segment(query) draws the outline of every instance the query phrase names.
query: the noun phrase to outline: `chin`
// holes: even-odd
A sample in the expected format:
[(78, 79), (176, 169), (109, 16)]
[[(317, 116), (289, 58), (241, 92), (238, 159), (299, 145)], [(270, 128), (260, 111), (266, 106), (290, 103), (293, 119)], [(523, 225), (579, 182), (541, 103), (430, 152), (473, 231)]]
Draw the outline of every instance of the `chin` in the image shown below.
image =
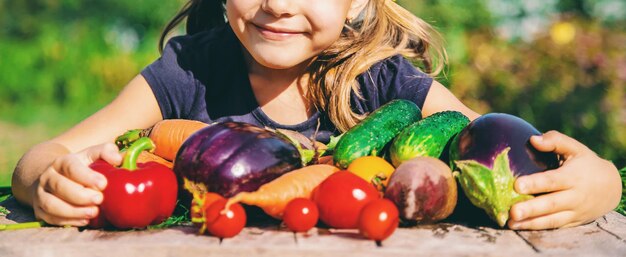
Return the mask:
[(287, 69), (292, 68), (298, 65), (307, 60), (306, 58), (297, 58), (297, 56), (289, 55), (286, 50), (285, 52), (278, 54), (270, 54), (266, 53), (260, 54), (254, 54), (253, 57), (259, 64), (265, 67), (273, 69)]

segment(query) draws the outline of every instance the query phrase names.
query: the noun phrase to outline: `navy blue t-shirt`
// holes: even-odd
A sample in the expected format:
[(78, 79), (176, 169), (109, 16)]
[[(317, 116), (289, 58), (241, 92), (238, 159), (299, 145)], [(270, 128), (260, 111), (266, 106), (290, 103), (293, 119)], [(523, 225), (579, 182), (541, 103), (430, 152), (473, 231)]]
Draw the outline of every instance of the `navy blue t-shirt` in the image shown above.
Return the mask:
[[(316, 131), (319, 122), (319, 128), (316, 139), (324, 143), (328, 142), (330, 135), (340, 134), (325, 113), (318, 111), (305, 122), (294, 125), (284, 125), (271, 120), (262, 110), (258, 104), (251, 87), (241, 45), (230, 26), (226, 25), (192, 35), (177, 36), (169, 40), (160, 58), (145, 68), (141, 73), (151, 88), (158, 102), (164, 119), (190, 119), (208, 123), (228, 121), (237, 121), (249, 123), (264, 127), (289, 129), (298, 131), (309, 137)], [(398, 55), (389, 58), (374, 65), (366, 72), (357, 77), (363, 99), (359, 99), (353, 92), (351, 99), (351, 106), (354, 111), (360, 114), (371, 112), (393, 99), (405, 99), (415, 102), (421, 109), (432, 82), (432, 78), (416, 69), (409, 61)]]

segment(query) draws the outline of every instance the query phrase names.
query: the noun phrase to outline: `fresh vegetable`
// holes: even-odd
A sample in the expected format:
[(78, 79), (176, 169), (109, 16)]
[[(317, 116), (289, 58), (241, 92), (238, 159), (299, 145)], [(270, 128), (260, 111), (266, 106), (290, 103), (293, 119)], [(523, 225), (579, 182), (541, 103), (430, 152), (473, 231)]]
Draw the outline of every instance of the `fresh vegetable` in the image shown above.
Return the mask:
[(288, 203), (285, 209), (284, 216), (284, 222), (289, 229), (295, 232), (305, 232), (309, 230), (317, 224), (319, 216), (319, 212), (317, 207), (314, 202), (307, 198), (295, 198)]
[(302, 134), (296, 131), (284, 129), (275, 129), (273, 131), (289, 140), (298, 150), (300, 154), (302, 161), (303, 166), (307, 165), (311, 163), (316, 163), (317, 161), (326, 150), (327, 146), (322, 143), (316, 141), (312, 139), (308, 138)]
[(490, 113), (482, 116), (473, 121), (456, 136), (450, 145), (450, 157), (451, 165), (457, 166), (457, 177), (463, 190), (470, 201), (475, 205), (486, 211), (490, 218), (497, 222), (501, 226), (505, 225), (509, 215), (509, 209), (513, 204), (531, 198), (532, 196), (518, 194), (513, 188), (514, 181), (517, 176), (521, 176), (556, 168), (560, 165), (555, 153), (539, 152), (530, 145), (529, 138), (533, 135), (542, 135), (532, 125), (522, 119), (512, 115), (499, 113)]
[(156, 144), (155, 154), (169, 161), (173, 161), (180, 147), (183, 143), (190, 135), (203, 128), (210, 125), (199, 121), (179, 119), (168, 119), (157, 122), (153, 127), (145, 129), (140, 129), (130, 130), (116, 139), (116, 143), (120, 149), (125, 149), (134, 141), (141, 137), (148, 137)]
[(192, 193), (214, 192), (227, 198), (235, 195), (240, 192), (251, 192), (256, 190), (262, 185), (269, 182), (286, 173), (302, 167), (300, 156), (296, 148), (287, 140), (269, 131), (250, 124), (238, 122), (226, 122), (215, 124), (204, 128), (191, 135), (180, 148), (174, 163), (174, 170), (187, 190)]
[(142, 228), (152, 224), (158, 224), (170, 216), (176, 206), (177, 190), (177, 182), (174, 173), (166, 167), (155, 162), (137, 163), (137, 157), (141, 151), (153, 149), (155, 144), (148, 138), (144, 137), (135, 141), (127, 150), (121, 168), (114, 167), (103, 160), (98, 160), (90, 165), (92, 169), (103, 174), (107, 179), (108, 183), (103, 192), (104, 199), (100, 207), (99, 216), (90, 221), (90, 226), (96, 228), (103, 227), (110, 224), (117, 228), (125, 229), (132, 228)]
[(319, 208), (320, 216), (320, 220), (331, 227), (338, 228), (358, 228), (358, 221), (360, 212), (364, 205), (371, 201), (379, 198), (379, 193), (372, 185), (352, 173), (345, 171), (340, 171), (332, 174), (315, 189), (312, 196), (313, 200)]
[(155, 154), (146, 151), (142, 151), (139, 155), (137, 159), (137, 162), (142, 163), (151, 162), (155, 162), (163, 165), (171, 169), (173, 168), (173, 163)]
[(204, 227), (200, 228), (200, 234), (203, 234), (205, 229), (211, 235), (221, 238), (230, 238), (235, 236), (241, 232), (245, 226), (246, 222), (246, 214), (244, 208), (239, 204), (234, 204), (225, 210), (226, 203), (226, 199), (218, 199), (211, 204), (206, 210)]
[(395, 168), (384, 159), (380, 157), (376, 156), (366, 156), (364, 157), (360, 157), (351, 162), (347, 169), (349, 171), (362, 178), (366, 181), (371, 183), (376, 189), (383, 193), (384, 193), (386, 186), (387, 188), (388, 181), (395, 169)]
[(371, 113), (366, 118), (343, 134), (336, 147), (333, 155), (335, 164), (341, 168), (345, 169), (354, 160), (360, 157), (372, 155), (378, 155), (383, 154), (383, 148), (403, 129), (409, 125), (421, 119), (421, 110), (413, 102), (406, 100), (396, 99), (382, 106)]
[(225, 198), (215, 193), (207, 192), (203, 194), (193, 194), (193, 198), (191, 204), (190, 211), (190, 215), (191, 221), (196, 227), (200, 227), (204, 224), (205, 220), (205, 216), (206, 211), (210, 205), (216, 201)]
[(227, 206), (239, 202), (260, 207), (267, 214), (278, 219), (282, 219), (283, 213), (288, 203), (295, 198), (310, 198), (313, 191), (319, 184), (332, 174), (339, 170), (336, 167), (324, 164), (319, 164), (315, 165), (310, 165), (287, 173), (268, 183), (263, 185), (256, 192), (241, 192), (228, 200)]
[(436, 158), (430, 157), (416, 157), (416, 158), (403, 162), (391, 176), (388, 187), (385, 193), (385, 197), (393, 201), (400, 211), (400, 217), (408, 223), (429, 223), (442, 220), (449, 216), (453, 211), (457, 202), (457, 186), (451, 171), (449, 167), (443, 162)]
[(470, 122), (466, 116), (457, 111), (442, 111), (434, 114), (414, 123), (403, 130), (396, 136), (391, 145), (389, 151), (393, 165), (397, 167), (403, 162), (419, 156), (426, 156), (439, 158), (448, 142)]
[(377, 241), (378, 245), (383, 240), (389, 237), (396, 229), (399, 223), (399, 213), (397, 208), (394, 203), (387, 199), (376, 199), (365, 205), (361, 211), (359, 219), (359, 232), (365, 237)]

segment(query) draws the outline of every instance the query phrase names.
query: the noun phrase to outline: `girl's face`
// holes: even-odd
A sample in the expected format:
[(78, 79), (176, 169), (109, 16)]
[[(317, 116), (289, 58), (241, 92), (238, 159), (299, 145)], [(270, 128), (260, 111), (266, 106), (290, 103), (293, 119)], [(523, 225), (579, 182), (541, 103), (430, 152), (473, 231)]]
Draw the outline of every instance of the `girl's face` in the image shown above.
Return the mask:
[(347, 17), (355, 17), (368, 0), (228, 0), (226, 4), (227, 17), (234, 32), (245, 48), (260, 65), (273, 69), (288, 69), (304, 62), (317, 55), (338, 39), (342, 30)]

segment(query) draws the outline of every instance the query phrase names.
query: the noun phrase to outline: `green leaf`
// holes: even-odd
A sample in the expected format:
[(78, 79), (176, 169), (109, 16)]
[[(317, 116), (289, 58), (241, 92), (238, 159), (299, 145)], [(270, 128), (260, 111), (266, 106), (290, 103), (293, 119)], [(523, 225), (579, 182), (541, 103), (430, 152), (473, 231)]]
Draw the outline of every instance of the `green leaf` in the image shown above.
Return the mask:
[(11, 213), (10, 212), (10, 211), (4, 207), (2, 206), (0, 206), (0, 216), (5, 216)]

